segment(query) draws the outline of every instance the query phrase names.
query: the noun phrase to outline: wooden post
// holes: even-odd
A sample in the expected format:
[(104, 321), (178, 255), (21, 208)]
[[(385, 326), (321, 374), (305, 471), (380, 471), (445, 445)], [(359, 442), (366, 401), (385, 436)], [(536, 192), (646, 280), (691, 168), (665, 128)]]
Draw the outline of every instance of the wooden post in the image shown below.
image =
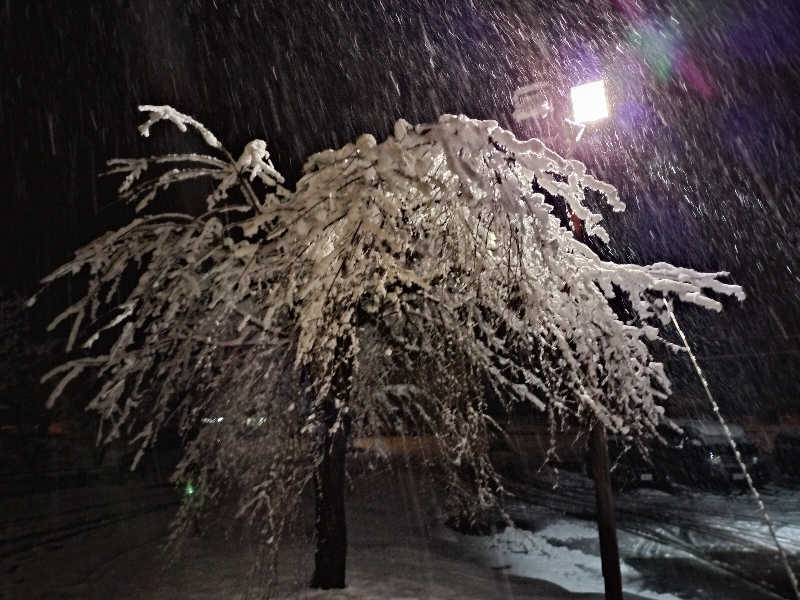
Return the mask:
[(596, 423), (592, 429), (590, 440), (590, 448), (593, 478), (595, 483), (596, 501), (602, 570), (605, 584), (605, 600), (623, 600), (622, 587), (614, 508), (614, 499), (610, 476), (610, 465), (605, 428), (601, 423)]

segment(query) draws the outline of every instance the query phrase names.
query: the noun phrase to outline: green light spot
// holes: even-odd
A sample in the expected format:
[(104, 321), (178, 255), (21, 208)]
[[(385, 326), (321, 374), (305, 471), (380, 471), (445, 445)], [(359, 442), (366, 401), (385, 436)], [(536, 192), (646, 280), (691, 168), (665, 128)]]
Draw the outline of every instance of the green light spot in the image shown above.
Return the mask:
[(195, 489), (191, 482), (187, 482), (185, 486), (185, 495), (187, 496), (191, 496), (195, 493)]

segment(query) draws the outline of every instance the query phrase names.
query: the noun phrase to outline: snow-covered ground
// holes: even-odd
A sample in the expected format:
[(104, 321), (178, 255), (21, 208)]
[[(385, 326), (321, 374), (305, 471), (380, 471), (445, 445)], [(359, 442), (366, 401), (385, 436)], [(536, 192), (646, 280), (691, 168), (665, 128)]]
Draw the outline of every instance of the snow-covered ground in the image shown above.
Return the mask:
[[(618, 534), (622, 560), (639, 571), (640, 580), (646, 588), (687, 598), (715, 600), (719, 598), (749, 600), (764, 598), (794, 597), (788, 578), (777, 554), (774, 542), (752, 497), (744, 490), (729, 494), (679, 488), (670, 493), (653, 489), (642, 488), (620, 493), (616, 499)], [(561, 472), (557, 481), (545, 477), (518, 488), (519, 499), (508, 508), (516, 521), (537, 532), (548, 527), (536, 514), (545, 507), (557, 513), (590, 520), (594, 512), (593, 483), (580, 473)], [(769, 485), (761, 493), (779, 540), (795, 570), (800, 566), (800, 505), (797, 488)], [(596, 536), (573, 536), (566, 546), (599, 553)]]
[[(688, 528), (694, 523), (701, 524), (688, 533), (692, 545), (697, 549), (708, 552), (718, 551), (741, 550), (743, 545), (751, 547), (754, 551), (760, 549), (775, 550), (774, 543), (753, 499), (746, 490), (737, 494), (691, 493), (669, 494), (655, 490), (642, 489), (621, 495), (618, 503), (621, 508), (629, 512), (637, 512), (637, 507), (646, 506), (649, 513), (682, 514), (683, 519), (671, 519), (660, 527), (664, 533), (676, 534), (681, 527)], [(760, 492), (761, 497), (774, 524), (777, 537), (788, 554), (800, 554), (800, 505), (798, 490), (771, 485)]]
[[(520, 499), (511, 508), (520, 525), (486, 536), (461, 535), (442, 525), (439, 517), (441, 500), (423, 477), (409, 473), (370, 476), (356, 481), (348, 506), (350, 533), (347, 589), (327, 592), (306, 590), (313, 553), (308, 523), (299, 527), (282, 556), (275, 597), (329, 600), (392, 599), (473, 600), (486, 598), (600, 599), (603, 587), (596, 528), (591, 521), (568, 515), (565, 511)], [(74, 490), (4, 504), (0, 545), (1, 598), (150, 598), (235, 599), (263, 589), (250, 570), (257, 549), (239, 539), (213, 535), (191, 539), (182, 558), (166, 566), (158, 549), (165, 533), (170, 509), (146, 510), (149, 503), (165, 503), (165, 491), (140, 485)], [(751, 588), (727, 574), (709, 570), (701, 556), (735, 552), (749, 554), (757, 563), (772, 560), (754, 510), (746, 497), (708, 494), (667, 494), (650, 489), (620, 495), (619, 503), (622, 513), (619, 535), (626, 598), (650, 598), (661, 600), (776, 598), (761, 590)], [(800, 553), (800, 509), (795, 491), (774, 488), (765, 496), (788, 552)], [(660, 522), (630, 521), (626, 515), (634, 507), (664, 516)], [(567, 501), (583, 483), (568, 477), (554, 496)], [(50, 538), (25, 537), (19, 525), (33, 516), (30, 532), (47, 531)], [(131, 509), (129, 518), (113, 519)], [(12, 531), (18, 545), (9, 543)]]
[[(600, 594), (604, 591), (599, 550), (593, 551), (597, 541), (597, 529), (593, 524), (575, 519), (553, 517), (542, 529), (533, 532), (513, 527), (491, 536), (480, 537), (462, 536), (450, 532), (448, 536), (454, 544), (461, 545), (463, 555), (477, 559), (478, 563), (514, 576), (537, 579), (551, 582), (571, 592)], [(640, 572), (623, 561), (621, 568), (624, 590), (629, 594), (660, 600), (679, 600), (677, 596), (648, 590)]]

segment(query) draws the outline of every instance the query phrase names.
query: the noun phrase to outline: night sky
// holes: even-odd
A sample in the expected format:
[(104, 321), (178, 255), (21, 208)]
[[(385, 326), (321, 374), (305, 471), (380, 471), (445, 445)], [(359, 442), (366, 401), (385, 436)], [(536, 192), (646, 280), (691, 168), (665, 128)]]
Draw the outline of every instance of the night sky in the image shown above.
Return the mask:
[[(610, 90), (611, 118), (588, 131), (575, 153), (594, 173), (618, 186), (629, 208), (623, 216), (609, 215), (610, 256), (622, 262), (666, 261), (700, 269), (731, 271), (731, 280), (744, 286), (749, 300), (719, 316), (685, 310), (680, 314), (723, 402), (729, 410), (769, 413), (772, 407), (799, 407), (797, 372), (800, 367), (800, 203), (796, 182), (800, 162), (800, 4), (791, 0), (598, 1), (408, 2), (292, 2), (143, 0), (88, 2), (31, 2), (8, 0), (0, 7), (1, 68), (0, 123), (4, 193), (0, 208), (0, 288), (30, 293), (39, 278), (67, 259), (77, 247), (129, 217), (114, 201), (114, 181), (97, 177), (110, 157), (200, 149), (199, 141), (163, 130), (148, 141), (137, 137), (137, 104), (171, 104), (207, 124), (234, 153), (253, 136), (266, 139), (277, 167), (292, 181), (298, 178), (304, 156), (351, 140), (364, 131), (385, 137), (398, 117), (421, 123), (448, 112), (495, 119), (524, 138), (537, 132), (511, 120), (511, 94), (516, 87), (534, 81), (547, 82), (557, 118), (566, 115), (570, 85), (604, 77)], [(699, 395), (699, 389), (672, 360), (681, 402)], [(38, 309), (46, 313), (65, 301), (54, 297)], [(556, 151), (565, 139), (552, 136)]]

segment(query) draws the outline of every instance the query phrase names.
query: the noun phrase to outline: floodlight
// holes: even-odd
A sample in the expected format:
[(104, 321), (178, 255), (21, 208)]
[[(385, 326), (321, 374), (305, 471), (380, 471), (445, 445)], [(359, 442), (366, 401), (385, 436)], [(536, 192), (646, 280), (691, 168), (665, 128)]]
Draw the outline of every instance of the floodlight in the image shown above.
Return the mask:
[(546, 88), (546, 84), (539, 82), (518, 88), (514, 93), (512, 97), (512, 103), (515, 109), (512, 116), (518, 123), (529, 119), (543, 119), (550, 115), (551, 109), (550, 102), (545, 92)]
[(573, 120), (577, 123), (584, 124), (602, 119), (608, 117), (608, 105), (606, 97), (604, 80), (596, 81), (576, 86), (571, 88), (571, 97), (573, 109)]

